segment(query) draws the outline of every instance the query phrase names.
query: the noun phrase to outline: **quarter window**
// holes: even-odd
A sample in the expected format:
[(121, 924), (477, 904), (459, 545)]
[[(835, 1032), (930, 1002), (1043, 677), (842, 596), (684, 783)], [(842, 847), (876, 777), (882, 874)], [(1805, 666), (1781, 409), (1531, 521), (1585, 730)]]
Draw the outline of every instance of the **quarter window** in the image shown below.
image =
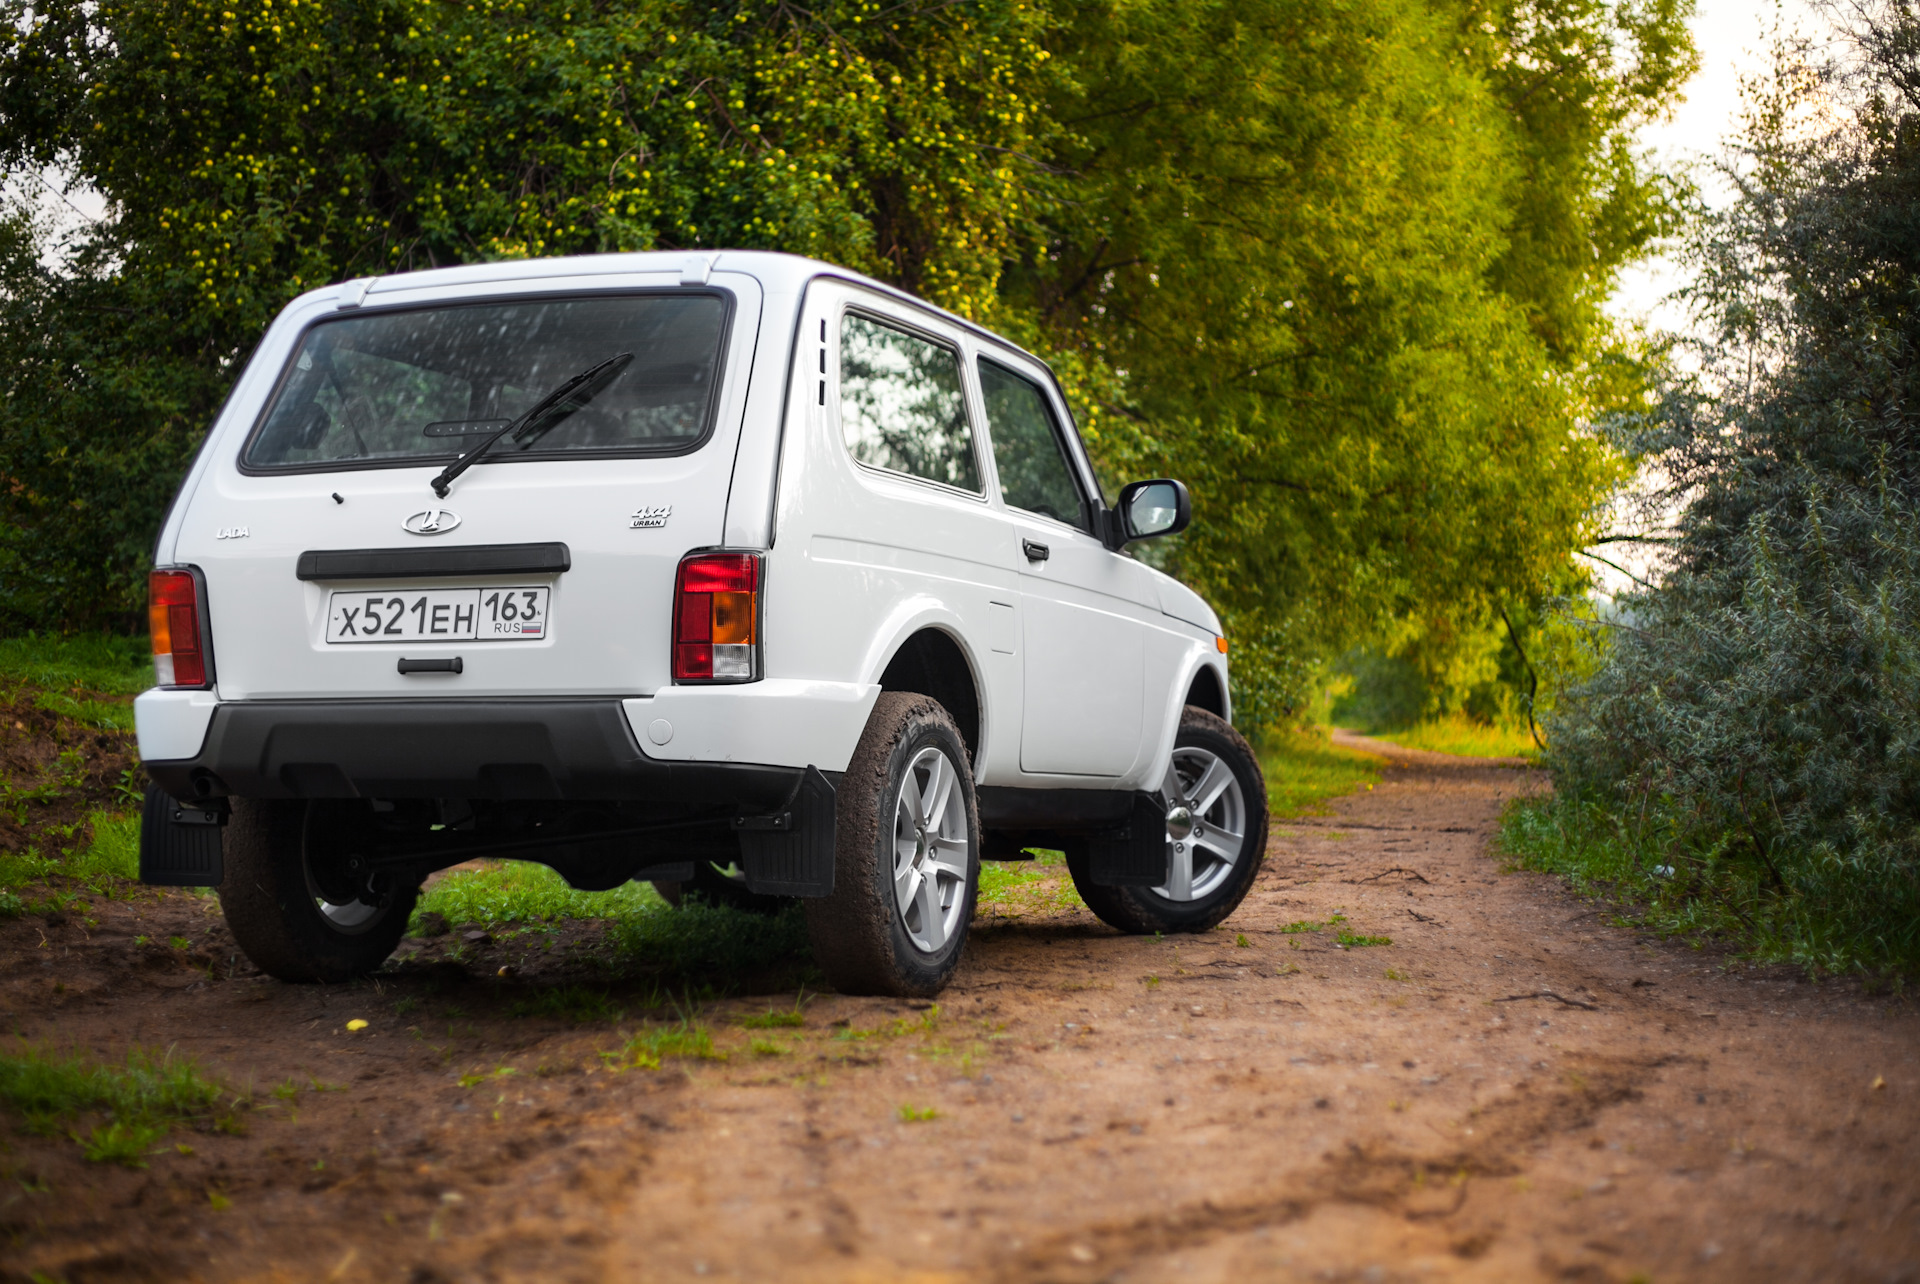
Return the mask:
[(948, 348), (859, 315), (846, 315), (841, 326), (841, 414), (846, 444), (856, 460), (866, 465), (930, 480), (974, 493), (982, 491), (963, 397), (958, 356)]
[(1008, 505), (1088, 530), (1086, 511), (1056, 423), (1044, 393), (1033, 382), (990, 362), (980, 361), (979, 369), (991, 440), (1003, 497)]

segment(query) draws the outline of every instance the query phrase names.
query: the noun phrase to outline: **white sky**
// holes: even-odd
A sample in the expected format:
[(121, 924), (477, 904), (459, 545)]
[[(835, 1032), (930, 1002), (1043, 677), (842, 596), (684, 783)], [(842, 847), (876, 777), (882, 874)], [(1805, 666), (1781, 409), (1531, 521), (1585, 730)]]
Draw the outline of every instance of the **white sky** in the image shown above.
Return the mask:
[[(1738, 128), (1741, 109), (1740, 79), (1757, 77), (1766, 71), (1769, 38), (1776, 25), (1785, 33), (1797, 32), (1817, 38), (1832, 34), (1829, 17), (1804, 0), (1697, 0), (1697, 13), (1691, 24), (1702, 63), (1671, 120), (1644, 127), (1640, 137), (1662, 166), (1698, 165), (1717, 153), (1723, 142)], [(1623, 272), (1608, 309), (1619, 319), (1648, 322), (1655, 329), (1684, 330), (1688, 320), (1683, 312), (1662, 301), (1682, 283), (1675, 264), (1662, 256)], [(1700, 175), (1707, 197), (1717, 204), (1730, 194), (1703, 170)]]

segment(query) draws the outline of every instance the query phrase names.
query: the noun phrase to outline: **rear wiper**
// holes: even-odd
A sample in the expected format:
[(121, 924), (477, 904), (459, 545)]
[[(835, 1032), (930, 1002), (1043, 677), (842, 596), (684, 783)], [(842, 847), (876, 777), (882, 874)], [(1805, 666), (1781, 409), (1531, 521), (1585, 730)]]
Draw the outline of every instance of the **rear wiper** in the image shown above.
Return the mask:
[(617, 378), (633, 360), (633, 353), (622, 353), (568, 379), (519, 417), (458, 458), (433, 479), (430, 484), (438, 497), (444, 498), (448, 494), (451, 482), (506, 436), (512, 436), (515, 441), (527, 440), (546, 432), (584, 406)]

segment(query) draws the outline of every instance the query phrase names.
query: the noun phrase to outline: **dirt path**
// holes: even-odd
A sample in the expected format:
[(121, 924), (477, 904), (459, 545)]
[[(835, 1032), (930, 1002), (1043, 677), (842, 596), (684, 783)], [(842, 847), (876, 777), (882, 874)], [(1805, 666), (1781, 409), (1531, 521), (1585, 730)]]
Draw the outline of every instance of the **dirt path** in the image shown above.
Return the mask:
[[(376, 1280), (1500, 1280), (1920, 1280), (1920, 1022), (1909, 1003), (1776, 972), (1725, 972), (1708, 953), (1639, 938), (1541, 876), (1502, 873), (1484, 849), (1502, 801), (1539, 783), (1530, 771), (1386, 748), (1395, 762), (1376, 789), (1334, 803), (1329, 816), (1279, 826), (1258, 888), (1226, 928), (1199, 938), (1120, 938), (1074, 908), (979, 923), (967, 965), (937, 1010), (826, 995), (807, 1004), (804, 1028), (738, 1029), (737, 1019), (787, 999), (732, 1000), (703, 1012), (727, 1061), (680, 1058), (614, 1073), (598, 1054), (621, 1046), (613, 1026), (510, 1015), (513, 984), (418, 965), (373, 989), (299, 990), (249, 978), (209, 983), (180, 966), (111, 964), (132, 948), (105, 923), (89, 943), (25, 919), (8, 928), (0, 1007), (22, 1034), (109, 1050), (167, 1039), (235, 1081), (295, 1084), (281, 1107), (262, 1104), (246, 1137), (203, 1136), (139, 1174), (80, 1164), (73, 1146), (12, 1138), (1, 1158), (0, 1277)], [(30, 960), (67, 951), (65, 992)]]

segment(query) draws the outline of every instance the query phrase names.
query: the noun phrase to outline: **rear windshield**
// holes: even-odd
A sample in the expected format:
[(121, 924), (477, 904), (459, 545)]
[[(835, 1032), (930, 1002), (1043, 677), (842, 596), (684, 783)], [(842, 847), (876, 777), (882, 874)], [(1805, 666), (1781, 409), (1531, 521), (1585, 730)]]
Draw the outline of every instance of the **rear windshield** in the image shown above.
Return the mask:
[(727, 318), (726, 301), (714, 295), (677, 293), (483, 303), (353, 314), (323, 322), (306, 331), (241, 462), (250, 469), (325, 469), (452, 459), (506, 426), (571, 377), (623, 353), (633, 362), (585, 405), (537, 436), (501, 439), (481, 461), (680, 452), (696, 447), (708, 433)]

